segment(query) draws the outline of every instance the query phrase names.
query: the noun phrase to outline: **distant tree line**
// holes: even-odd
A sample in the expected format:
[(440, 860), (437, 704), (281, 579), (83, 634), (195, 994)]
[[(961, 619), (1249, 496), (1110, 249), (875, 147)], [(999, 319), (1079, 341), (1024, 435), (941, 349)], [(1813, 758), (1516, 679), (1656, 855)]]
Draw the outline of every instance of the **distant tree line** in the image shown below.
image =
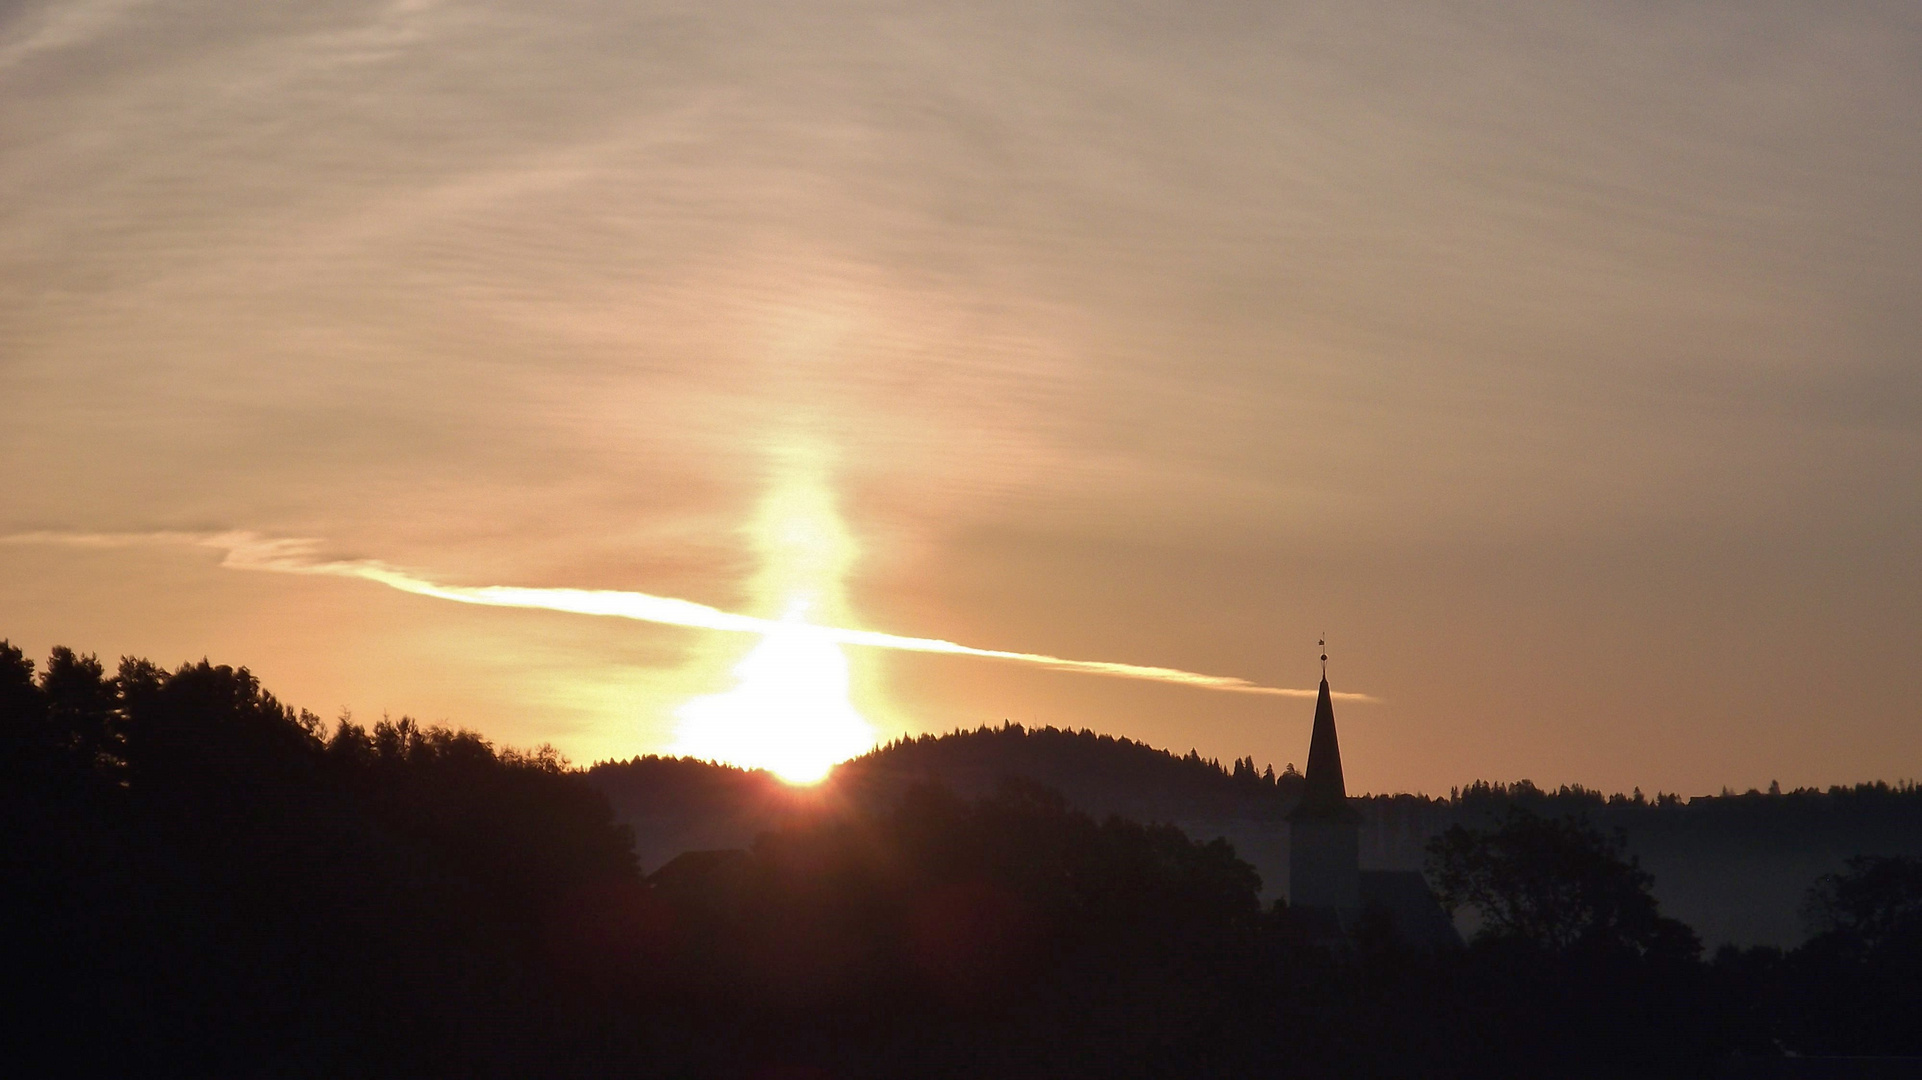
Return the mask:
[[(1483, 823), (1452, 825), (1432, 846), (1430, 876), (1449, 901), (1479, 910), (1483, 929), (1465, 949), (1414, 951), (1372, 915), (1340, 935), (1282, 905), (1261, 906), (1254, 872), (1223, 842), (1197, 843), (1173, 828), (1081, 813), (1047, 786), (1011, 780), (973, 797), (917, 781), (874, 803), (825, 796), (740, 850), (688, 854), (644, 878), (606, 796), (551, 751), (498, 750), (476, 735), (402, 721), (332, 724), (281, 704), (244, 669), (123, 660), (111, 675), (96, 659), (57, 649), (43, 670), (0, 642), (0, 837), (7, 869), (6, 1048), (14, 1075), (680, 1077), (1104, 1076), (1254, 1077), (1285, 1073), (1382, 1077), (1703, 1076), (1734, 1051), (1917, 1052), (1917, 942), (1922, 939), (1922, 862), (1867, 858), (1826, 880), (1809, 898), (1816, 937), (1795, 952), (1732, 951), (1705, 963), (1691, 931), (1662, 916), (1619, 842), (1580, 818), (1516, 808)], [(765, 791), (755, 774), (656, 760), (649, 772), (713, 799)]]

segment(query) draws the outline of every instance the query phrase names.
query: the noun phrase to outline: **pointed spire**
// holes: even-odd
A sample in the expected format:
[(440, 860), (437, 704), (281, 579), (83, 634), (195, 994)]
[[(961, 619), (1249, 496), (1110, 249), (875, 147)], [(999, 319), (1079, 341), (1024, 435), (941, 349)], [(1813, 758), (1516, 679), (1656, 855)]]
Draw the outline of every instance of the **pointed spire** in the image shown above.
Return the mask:
[(1314, 719), (1302, 798), (1289, 816), (1289, 820), (1354, 820), (1359, 816), (1348, 806), (1330, 691), (1325, 669), (1327, 657), (1323, 652), (1324, 675), (1320, 683)]

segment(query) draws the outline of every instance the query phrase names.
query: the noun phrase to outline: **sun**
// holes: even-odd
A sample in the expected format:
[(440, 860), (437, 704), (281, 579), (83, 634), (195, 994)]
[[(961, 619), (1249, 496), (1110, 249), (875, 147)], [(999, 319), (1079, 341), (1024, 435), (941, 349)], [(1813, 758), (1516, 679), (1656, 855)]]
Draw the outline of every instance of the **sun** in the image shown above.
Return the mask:
[(818, 782), (839, 762), (867, 751), (875, 744), (875, 729), (852, 703), (850, 663), (841, 646), (808, 620), (811, 615), (836, 623), (849, 618), (842, 582), (858, 550), (840, 517), (816, 454), (790, 454), (757, 517), (752, 536), (763, 563), (754, 585), (766, 609), (780, 612), (780, 627), (767, 633), (731, 668), (736, 684), (727, 691), (690, 700), (674, 711), (678, 722), (673, 753), (770, 771), (791, 784)]
[(724, 693), (696, 698), (676, 709), (682, 736), (676, 748), (680, 754), (767, 769), (789, 783), (804, 784), (822, 780), (834, 765), (873, 747), (874, 729), (850, 702), (850, 665), (839, 645), (796, 616), (778, 630), (769, 633), (732, 669), (738, 685)]

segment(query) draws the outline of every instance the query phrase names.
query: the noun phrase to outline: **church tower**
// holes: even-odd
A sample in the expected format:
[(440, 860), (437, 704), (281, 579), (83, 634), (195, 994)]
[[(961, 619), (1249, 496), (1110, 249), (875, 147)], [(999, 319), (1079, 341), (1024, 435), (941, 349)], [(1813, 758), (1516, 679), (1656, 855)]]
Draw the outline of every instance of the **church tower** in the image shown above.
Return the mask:
[(1289, 815), (1289, 904), (1293, 908), (1331, 911), (1343, 925), (1352, 925), (1361, 910), (1361, 876), (1359, 866), (1359, 816), (1347, 803), (1324, 652), (1323, 668), (1313, 725), (1302, 798)]

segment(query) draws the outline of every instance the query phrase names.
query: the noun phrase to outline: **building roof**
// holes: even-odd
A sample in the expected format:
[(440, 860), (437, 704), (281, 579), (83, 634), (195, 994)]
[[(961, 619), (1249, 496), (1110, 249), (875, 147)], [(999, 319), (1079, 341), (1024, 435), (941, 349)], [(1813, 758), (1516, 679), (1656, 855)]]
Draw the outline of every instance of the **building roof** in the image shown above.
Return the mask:
[(1419, 871), (1362, 870), (1360, 874), (1360, 891), (1364, 914), (1372, 911), (1385, 918), (1396, 934), (1405, 944), (1424, 949), (1439, 949), (1461, 946), (1462, 940), (1451, 918), (1441, 906)]
[(646, 879), (657, 889), (681, 892), (711, 891), (717, 889), (730, 889), (738, 886), (753, 864), (749, 852), (741, 849), (688, 850), (670, 860)]

